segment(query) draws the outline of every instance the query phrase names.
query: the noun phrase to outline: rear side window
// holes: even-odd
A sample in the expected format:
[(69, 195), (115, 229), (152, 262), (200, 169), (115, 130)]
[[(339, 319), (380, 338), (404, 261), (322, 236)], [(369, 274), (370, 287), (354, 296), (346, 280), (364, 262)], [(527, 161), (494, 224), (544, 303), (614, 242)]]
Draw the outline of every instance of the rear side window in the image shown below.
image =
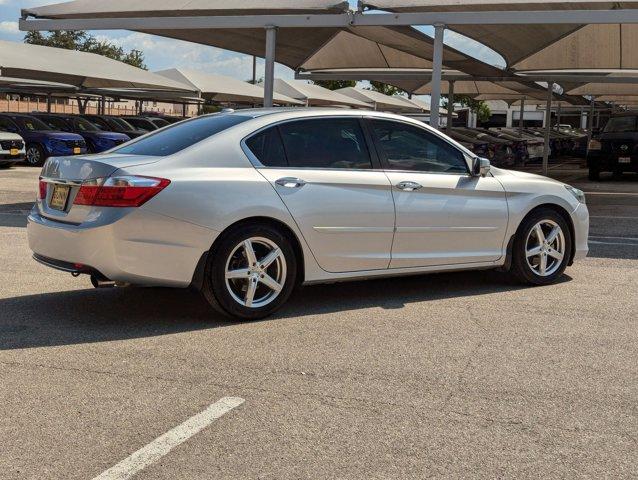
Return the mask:
[(381, 153), (384, 158), (390, 170), (412, 171), (432, 173), (464, 174), (469, 172), (463, 153), (429, 132), (414, 126), (391, 121), (379, 120), (370, 121)]
[(177, 153), (210, 137), (227, 129), (249, 120), (249, 116), (220, 114), (212, 116), (201, 117), (173, 125), (113, 151), (114, 153), (131, 155), (154, 156), (167, 156)]
[(289, 166), (293, 168), (366, 169), (372, 169), (372, 164), (363, 133), (358, 119), (354, 118), (337, 119), (331, 118), (329, 119), (317, 119), (296, 121), (283, 124), (279, 126)]
[(284, 149), (279, 132), (277, 127), (272, 127), (255, 135), (246, 141), (246, 145), (262, 165), (269, 167), (284, 167), (288, 166)]
[(638, 132), (637, 123), (638, 117), (634, 116), (623, 116), (621, 117), (617, 117), (611, 118), (605, 127), (604, 132), (609, 133)]

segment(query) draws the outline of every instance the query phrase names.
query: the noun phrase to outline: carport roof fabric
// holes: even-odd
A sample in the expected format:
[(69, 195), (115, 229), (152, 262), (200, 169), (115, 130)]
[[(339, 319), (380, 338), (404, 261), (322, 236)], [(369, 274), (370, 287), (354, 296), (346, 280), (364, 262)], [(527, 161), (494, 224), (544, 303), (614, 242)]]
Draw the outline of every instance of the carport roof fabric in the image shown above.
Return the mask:
[(352, 107), (369, 108), (368, 104), (345, 95), (332, 91), (320, 86), (297, 80), (274, 79), (274, 88), (275, 92), (300, 100), (310, 106), (345, 106)]
[(191, 91), (188, 86), (175, 81), (106, 57), (95, 54), (57, 48), (6, 41), (0, 41), (0, 71), (2, 76), (13, 77), (42, 81), (61, 83), (83, 88), (139, 88), (175, 91)]
[[(536, 87), (513, 81), (496, 82), (463, 80), (454, 82), (454, 93), (460, 95), (466, 95), (474, 97), (479, 95), (516, 96), (520, 98), (523, 96), (541, 99), (546, 98), (547, 94), (541, 86)], [(420, 95), (431, 93), (431, 84), (429, 83), (413, 92)], [(441, 93), (445, 94), (449, 94), (449, 82), (443, 82), (441, 86)]]
[(601, 96), (608, 96), (612, 95), (625, 96), (631, 96), (635, 95), (638, 96), (638, 84), (632, 84), (634, 83), (626, 84), (604, 83), (586, 83), (588, 84), (581, 85), (567, 92), (569, 95), (587, 95), (596, 97)]
[[(322, 27), (310, 28), (278, 28), (275, 60), (293, 69), (364, 68), (394, 68), (399, 67), (430, 68), (433, 51), (433, 39), (412, 27), (402, 26), (383, 27), (375, 26), (357, 26), (345, 28)], [(145, 18), (155, 17), (252, 15), (259, 14), (280, 15), (305, 13), (322, 14), (345, 13), (348, 9), (348, 3), (335, 0), (245, 0), (232, 6), (225, 0), (196, 0), (192, 1), (148, 0), (77, 0), (53, 5), (23, 9), (23, 16), (44, 19)], [(182, 29), (158, 28), (139, 31), (164, 37), (178, 39), (262, 57), (265, 51), (265, 28), (246, 28)], [(493, 68), (451, 48), (446, 47), (443, 60), (445, 66), (476, 76), (498, 75)]]
[[(547, 54), (534, 60), (529, 57), (552, 45), (556, 47), (554, 62), (564, 68), (586, 68), (585, 64), (589, 61), (598, 59), (591, 58), (596, 54), (587, 50), (603, 52), (609, 49), (609, 43), (613, 41), (613, 29), (618, 29), (618, 25), (592, 25), (587, 27), (590, 33), (583, 33), (586, 41), (576, 57), (568, 57), (573, 53), (566, 45), (573, 45), (573, 40), (565, 38), (585, 27), (580, 24), (557, 24), (503, 25), (459, 25), (449, 24), (448, 28), (479, 42), (497, 52), (504, 58), (509, 68), (520, 70), (535, 68), (554, 68), (547, 66)], [(364, 7), (402, 13), (415, 12), (496, 11), (608, 10), (615, 9), (631, 9), (638, 8), (638, 1), (563, 0), (408, 0), (371, 0), (362, 2)], [(592, 43), (591, 32), (595, 32), (599, 39), (598, 43)], [(623, 26), (630, 31), (636, 30), (630, 26)], [(627, 45), (636, 44), (628, 40)]]
[[(219, 102), (256, 103), (263, 101), (265, 93), (261, 86), (251, 84), (231, 77), (182, 69), (170, 69), (157, 72), (157, 74), (180, 82), (191, 86), (199, 92), (203, 98)], [(276, 104), (301, 105), (304, 103), (295, 99), (279, 94), (275, 93), (273, 99)]]
[(352, 87), (348, 87), (334, 91), (336, 92), (363, 102), (367, 104), (371, 108), (394, 111), (411, 111), (416, 112), (422, 110), (417, 106), (398, 97), (389, 96), (379, 92)]

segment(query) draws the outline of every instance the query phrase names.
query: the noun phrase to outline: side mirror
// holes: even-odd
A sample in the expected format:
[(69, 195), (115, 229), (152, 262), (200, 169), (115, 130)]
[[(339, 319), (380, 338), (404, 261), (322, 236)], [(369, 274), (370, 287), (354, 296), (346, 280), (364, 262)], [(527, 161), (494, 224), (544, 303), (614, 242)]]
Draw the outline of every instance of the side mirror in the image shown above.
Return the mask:
[(491, 164), (489, 160), (484, 158), (478, 157), (474, 157), (473, 164), (472, 175), (476, 177), (486, 177), (490, 172), (491, 168)]

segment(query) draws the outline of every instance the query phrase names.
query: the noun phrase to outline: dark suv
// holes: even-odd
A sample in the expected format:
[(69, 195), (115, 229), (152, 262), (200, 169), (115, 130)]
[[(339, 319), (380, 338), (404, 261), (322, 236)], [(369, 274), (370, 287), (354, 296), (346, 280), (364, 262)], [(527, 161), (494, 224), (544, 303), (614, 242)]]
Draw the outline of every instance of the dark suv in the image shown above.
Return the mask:
[(87, 148), (90, 153), (100, 153), (109, 150), (130, 140), (127, 135), (115, 132), (106, 132), (101, 130), (95, 125), (89, 121), (79, 116), (58, 114), (34, 114), (35, 117), (41, 120), (53, 129), (68, 132), (76, 133), (82, 136), (85, 140), (87, 144)]
[(592, 139), (588, 146), (587, 159), (590, 180), (599, 180), (601, 172), (612, 172), (616, 177), (625, 172), (638, 172), (638, 112), (613, 116), (609, 121), (602, 132)]
[(126, 135), (132, 139), (137, 138), (149, 132), (143, 130), (137, 129), (121, 117), (114, 116), (86, 114), (81, 116), (99, 127), (101, 130), (121, 133)]
[(67, 156), (83, 154), (87, 153), (87, 146), (83, 137), (75, 133), (56, 131), (40, 120), (30, 115), (14, 113), (0, 114), (0, 129), (21, 135), (26, 143), (26, 163), (33, 166), (42, 166), (47, 158), (54, 156)]

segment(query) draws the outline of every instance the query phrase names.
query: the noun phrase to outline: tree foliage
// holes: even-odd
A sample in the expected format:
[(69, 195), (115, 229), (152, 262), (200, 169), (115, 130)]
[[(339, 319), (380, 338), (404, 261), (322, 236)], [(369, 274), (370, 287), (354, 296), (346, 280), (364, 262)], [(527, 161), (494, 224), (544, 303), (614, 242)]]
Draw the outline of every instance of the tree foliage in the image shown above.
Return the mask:
[(316, 80), (312, 82), (315, 83), (314, 84), (325, 88), (329, 90), (336, 90), (351, 87), (355, 87), (357, 82), (352, 80)]
[[(467, 95), (454, 95), (454, 102), (458, 103), (467, 108), (473, 113), (477, 115), (478, 123), (488, 122), (492, 114), (488, 104), (484, 101), (475, 99)], [(442, 95), (444, 108), (448, 108), (449, 98), (447, 95)]]
[(377, 81), (370, 81), (370, 90), (376, 91), (383, 94), (391, 96), (406, 93), (401, 89), (392, 85)]
[(35, 31), (26, 34), (24, 39), (25, 43), (74, 50), (96, 54), (120, 61), (139, 68), (146, 69), (144, 55), (142, 51), (135, 49), (126, 52), (122, 47), (105, 40), (100, 40), (84, 31), (57, 31), (44, 33)]

